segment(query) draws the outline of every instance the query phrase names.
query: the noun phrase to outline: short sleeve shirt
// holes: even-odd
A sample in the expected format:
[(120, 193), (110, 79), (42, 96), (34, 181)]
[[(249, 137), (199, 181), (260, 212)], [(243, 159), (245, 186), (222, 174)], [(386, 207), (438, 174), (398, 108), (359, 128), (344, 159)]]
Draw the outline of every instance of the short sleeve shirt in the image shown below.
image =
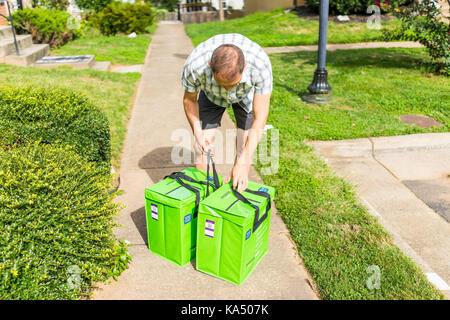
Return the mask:
[[(242, 35), (235, 33), (217, 35), (199, 44), (189, 56), (186, 61), (182, 73), (182, 84), (184, 89), (189, 92), (197, 92), (201, 90), (205, 93), (209, 100), (218, 105), (224, 107), (228, 107), (238, 102), (247, 112), (251, 112), (253, 103), (254, 94), (267, 94), (272, 92), (273, 85), (272, 66), (269, 58), (262, 48), (256, 43)], [(246, 64), (240, 82), (229, 91), (219, 85), (215, 80), (211, 69), (208, 63), (211, 59), (213, 51), (222, 44), (233, 44), (240, 48), (243, 52)]]

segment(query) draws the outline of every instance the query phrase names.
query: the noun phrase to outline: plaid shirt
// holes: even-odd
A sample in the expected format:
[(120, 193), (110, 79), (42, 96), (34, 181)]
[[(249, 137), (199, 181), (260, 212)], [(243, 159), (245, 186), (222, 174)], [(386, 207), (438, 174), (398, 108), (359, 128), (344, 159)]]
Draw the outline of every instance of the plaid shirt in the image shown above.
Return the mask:
[[(254, 94), (267, 94), (272, 92), (273, 84), (272, 69), (270, 60), (268, 56), (258, 44), (239, 34), (223, 34), (217, 35), (203, 42), (197, 46), (187, 59), (183, 68), (182, 77), (182, 84), (184, 89), (189, 92), (198, 92), (202, 89), (210, 101), (222, 107), (228, 107), (235, 103), (239, 103), (247, 112), (252, 112), (252, 107)], [(240, 82), (229, 91), (218, 85), (213, 76), (213, 73), (208, 63), (211, 59), (213, 51), (222, 44), (234, 44), (243, 51), (245, 60), (247, 64), (243, 72)]]

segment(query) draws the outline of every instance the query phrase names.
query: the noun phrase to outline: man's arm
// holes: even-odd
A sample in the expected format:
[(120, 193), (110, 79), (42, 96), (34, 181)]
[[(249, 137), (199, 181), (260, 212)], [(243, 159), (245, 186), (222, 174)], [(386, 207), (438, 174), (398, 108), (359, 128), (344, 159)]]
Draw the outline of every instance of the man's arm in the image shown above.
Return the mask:
[(251, 159), (259, 143), (266, 124), (267, 118), (269, 113), (271, 92), (263, 95), (257, 94), (254, 95), (253, 104), (253, 122), (248, 134), (248, 136), (245, 145), (241, 154), (237, 155), (234, 167), (231, 174), (231, 178), (233, 179), (233, 187), (237, 189), (240, 193), (248, 187), (248, 176), (251, 164)]
[(184, 108), (186, 116), (193, 132), (194, 136), (196, 140), (196, 146), (200, 149), (196, 151), (203, 153), (208, 151), (204, 139), (199, 116), (199, 107), (197, 99), (198, 92), (189, 92), (185, 90), (183, 101)]

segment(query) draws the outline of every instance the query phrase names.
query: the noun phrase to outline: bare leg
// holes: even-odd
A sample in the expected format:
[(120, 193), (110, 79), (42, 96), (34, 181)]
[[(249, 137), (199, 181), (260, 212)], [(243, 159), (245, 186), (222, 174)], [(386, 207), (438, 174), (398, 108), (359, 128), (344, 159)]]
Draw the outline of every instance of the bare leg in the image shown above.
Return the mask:
[[(236, 144), (236, 158), (237, 158), (241, 156), (243, 152), (248, 139), (249, 131), (250, 130), (245, 130), (238, 128), (237, 127)], [(251, 160), (251, 155), (246, 155), (246, 163), (250, 164)]]
[[(201, 152), (198, 148), (196, 143), (194, 144), (195, 158), (196, 168), (201, 170), (206, 171), (207, 167), (207, 154)], [(203, 134), (205, 141), (206, 145), (211, 149), (211, 154), (214, 155), (214, 145), (216, 128), (212, 128), (214, 129), (207, 129), (203, 130)]]

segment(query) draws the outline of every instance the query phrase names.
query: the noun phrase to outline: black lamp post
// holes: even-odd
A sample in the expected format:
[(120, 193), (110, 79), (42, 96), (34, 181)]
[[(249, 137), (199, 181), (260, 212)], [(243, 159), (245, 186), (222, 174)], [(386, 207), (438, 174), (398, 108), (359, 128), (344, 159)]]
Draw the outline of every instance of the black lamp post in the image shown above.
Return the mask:
[(319, 34), (318, 57), (318, 65), (316, 69), (314, 74), (314, 78), (312, 82), (308, 87), (309, 93), (304, 95), (302, 99), (308, 102), (315, 103), (324, 103), (328, 102), (332, 98), (329, 94), (331, 88), (328, 83), (328, 73), (326, 69), (326, 52), (327, 34), (327, 30), (329, 7), (329, 0), (320, 0), (320, 13)]

